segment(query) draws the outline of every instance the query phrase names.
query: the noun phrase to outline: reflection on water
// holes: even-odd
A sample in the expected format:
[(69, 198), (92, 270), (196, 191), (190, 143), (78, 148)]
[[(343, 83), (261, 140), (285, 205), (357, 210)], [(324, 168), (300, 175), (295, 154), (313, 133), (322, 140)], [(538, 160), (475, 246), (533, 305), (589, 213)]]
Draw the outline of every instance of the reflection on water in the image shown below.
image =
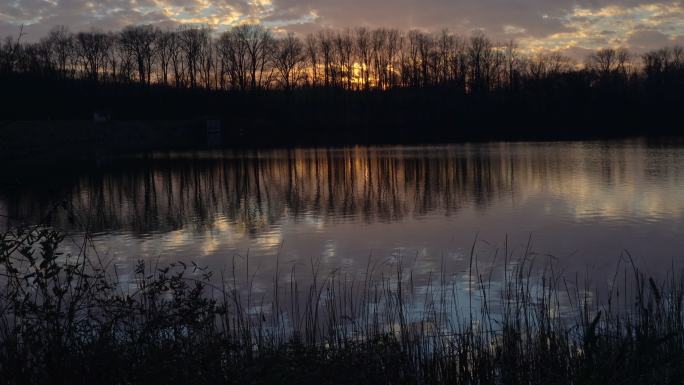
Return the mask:
[(426, 271), (440, 267), (444, 260), (458, 269), (477, 234), (482, 255), (491, 255), (507, 236), (520, 248), (532, 233), (536, 252), (554, 254), (562, 263), (579, 269), (589, 264), (600, 270), (614, 264), (615, 258), (624, 248), (649, 261), (650, 269), (669, 266), (684, 247), (684, 147), (653, 145), (640, 141), (619, 142), (467, 144), (450, 146), (280, 150), (159, 155), (121, 160), (108, 167), (13, 190), (0, 200), (0, 214), (16, 220), (37, 220), (63, 199), (73, 210), (57, 210), (51, 224), (75, 232), (89, 229), (104, 252), (115, 258), (161, 257), (171, 259), (198, 259), (223, 268), (234, 255), (250, 253), (265, 271), (272, 270), (272, 258), (277, 252), (293, 262), (319, 257), (325, 265), (362, 268), (370, 253), (382, 256), (397, 254), (417, 256), (416, 268)]

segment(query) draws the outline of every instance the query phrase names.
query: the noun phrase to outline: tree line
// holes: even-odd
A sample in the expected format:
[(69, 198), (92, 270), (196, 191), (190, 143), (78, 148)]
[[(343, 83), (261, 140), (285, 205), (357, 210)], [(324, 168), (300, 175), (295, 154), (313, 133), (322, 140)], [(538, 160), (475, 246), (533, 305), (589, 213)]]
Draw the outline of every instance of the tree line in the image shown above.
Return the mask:
[(592, 53), (581, 63), (559, 53), (523, 53), (514, 40), (498, 44), (479, 32), (465, 38), (445, 30), (435, 33), (380, 28), (372, 29), (321, 30), (301, 37), (291, 33), (281, 36), (260, 25), (239, 25), (219, 34), (205, 26), (182, 26), (175, 30), (165, 30), (149, 25), (134, 25), (117, 32), (90, 31), (73, 33), (66, 26), (57, 26), (37, 42), (26, 42), (23, 33), (5, 39), (0, 46), (0, 74), (28, 74), (50, 77), (86, 80), (97, 83), (161, 85), (179, 88), (196, 88), (246, 91), (319, 87), (353, 90), (386, 90), (398, 88), (448, 87), (467, 94), (501, 90), (514, 91), (531, 87), (546, 80), (581, 76), (589, 87), (598, 82), (644, 82), (659, 84), (682, 79), (684, 72), (684, 48), (667, 47), (636, 55), (623, 48), (604, 48)]

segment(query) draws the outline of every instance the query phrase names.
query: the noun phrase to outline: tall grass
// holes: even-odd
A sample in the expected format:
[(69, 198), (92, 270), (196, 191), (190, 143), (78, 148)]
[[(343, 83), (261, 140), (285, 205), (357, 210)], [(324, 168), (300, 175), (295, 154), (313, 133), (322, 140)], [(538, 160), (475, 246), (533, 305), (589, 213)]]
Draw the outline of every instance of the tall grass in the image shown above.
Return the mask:
[(76, 256), (59, 252), (65, 237), (45, 226), (12, 228), (0, 238), (0, 382), (6, 384), (466, 384), (668, 384), (684, 382), (684, 345), (682, 303), (684, 280), (680, 274), (671, 273), (660, 281), (645, 276), (627, 257), (627, 264), (618, 267), (604, 296), (554, 271), (552, 264), (535, 270), (528, 250), (516, 257), (504, 249), (504, 267), (500, 278), (481, 271), (473, 250), (465, 280), (454, 280), (442, 271), (419, 283), (401, 260), (393, 261), (391, 271), (370, 260), (361, 278), (339, 271), (325, 273), (313, 262), (305, 281), (294, 268), (277, 263), (270, 294), (266, 296), (254, 292), (254, 271), (235, 260), (231, 272), (215, 275), (200, 266), (178, 263), (162, 267), (140, 261), (131, 278), (124, 278), (115, 267), (101, 261), (86, 235)]

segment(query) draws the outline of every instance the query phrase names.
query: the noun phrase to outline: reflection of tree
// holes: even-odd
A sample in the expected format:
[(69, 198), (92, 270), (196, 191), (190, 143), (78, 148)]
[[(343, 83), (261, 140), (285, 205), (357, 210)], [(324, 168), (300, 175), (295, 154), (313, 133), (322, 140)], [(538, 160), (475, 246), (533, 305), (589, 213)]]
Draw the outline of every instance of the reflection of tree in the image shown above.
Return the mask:
[[(503, 144), (495, 145), (424, 148), (361, 148), (330, 150), (287, 150), (241, 153), (207, 159), (159, 159), (139, 162), (106, 173), (82, 176), (74, 182), (64, 181), (56, 194), (32, 189), (10, 196), (5, 205), (11, 216), (21, 218), (37, 218), (63, 196), (75, 209), (79, 219), (93, 231), (128, 229), (141, 233), (172, 230), (185, 226), (210, 226), (219, 215), (247, 233), (255, 235), (282, 220), (336, 222), (351, 220), (391, 222), (410, 216), (421, 216), (433, 213), (452, 215), (464, 207), (484, 208), (503, 199), (515, 199), (532, 191), (544, 191), (581, 198), (595, 187), (634, 184), (633, 178), (658, 176), (666, 179), (664, 183), (676, 183), (676, 158), (657, 163), (639, 160), (652, 158), (653, 154), (637, 148), (618, 149), (574, 147), (565, 145), (562, 152), (540, 146)], [(74, 226), (66, 213), (58, 213), (54, 223), (67, 228)], [(595, 161), (586, 160), (589, 152)]]

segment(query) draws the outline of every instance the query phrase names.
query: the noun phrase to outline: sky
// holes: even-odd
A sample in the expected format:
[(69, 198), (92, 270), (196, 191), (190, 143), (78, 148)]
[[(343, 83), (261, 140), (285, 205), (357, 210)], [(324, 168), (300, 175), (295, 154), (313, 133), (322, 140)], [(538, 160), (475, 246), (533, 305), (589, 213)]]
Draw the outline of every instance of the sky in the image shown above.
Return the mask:
[(96, 29), (115, 30), (131, 24), (153, 24), (165, 28), (173, 28), (179, 24), (196, 23), (208, 24), (220, 32), (240, 23), (259, 23), (271, 27), (278, 33), (290, 32), (303, 33), (323, 28), (387, 27), (405, 30), (417, 29), (429, 32), (447, 28), (456, 33), (468, 35), (480, 30), (496, 41), (516, 40), (525, 51), (556, 51), (575, 56), (582, 56), (597, 48), (623, 46), (638, 52), (668, 45), (684, 45), (684, 1), (645, 2), (636, 0), (175, 0), (0, 0), (0, 36), (16, 34), (20, 25), (24, 25), (27, 40), (37, 40), (55, 25), (66, 25), (73, 31)]

